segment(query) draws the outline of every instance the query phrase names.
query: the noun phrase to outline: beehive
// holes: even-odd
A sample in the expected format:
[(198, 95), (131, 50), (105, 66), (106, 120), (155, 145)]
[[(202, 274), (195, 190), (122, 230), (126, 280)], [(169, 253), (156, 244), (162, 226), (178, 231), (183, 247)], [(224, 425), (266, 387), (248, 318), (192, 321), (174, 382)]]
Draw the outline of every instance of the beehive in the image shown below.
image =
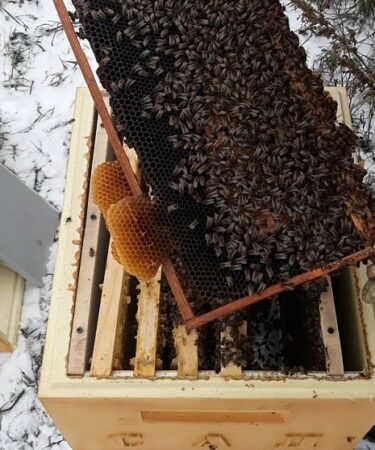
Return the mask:
[[(320, 314), (323, 340), (326, 351), (325, 369), (306, 373), (296, 367), (293, 374), (278, 370), (244, 370), (233, 364), (224, 365), (218, 373), (213, 370), (198, 370), (198, 351), (195, 331), (188, 336), (181, 326), (172, 330), (176, 348), (176, 369), (160, 370), (157, 356), (160, 285), (157, 279), (139, 285), (137, 339), (134, 360), (122, 343), (132, 335), (130, 319), (135, 309), (134, 298), (130, 301), (132, 281), (108, 252), (109, 238), (105, 233), (104, 223), (92, 201), (89, 188), (91, 170), (101, 162), (111, 158), (104, 131), (96, 116), (93, 104), (86, 90), (82, 89), (77, 94), (76, 107), (58, 255), (39, 394), (40, 399), (74, 450), (105, 450), (135, 447), (146, 450), (186, 450), (192, 448), (250, 450), (286, 449), (291, 448), (337, 450), (353, 449), (356, 443), (373, 424), (375, 381), (372, 368), (375, 361), (375, 321), (372, 306), (360, 303), (360, 290), (365, 278), (363, 269), (347, 270), (333, 281), (331, 290), (322, 297)], [(346, 122), (350, 120), (343, 90), (338, 87), (331, 92), (339, 102), (339, 113)], [(246, 334), (252, 331), (242, 327), (240, 333)], [(223, 336), (223, 342), (230, 341), (230, 336)]]

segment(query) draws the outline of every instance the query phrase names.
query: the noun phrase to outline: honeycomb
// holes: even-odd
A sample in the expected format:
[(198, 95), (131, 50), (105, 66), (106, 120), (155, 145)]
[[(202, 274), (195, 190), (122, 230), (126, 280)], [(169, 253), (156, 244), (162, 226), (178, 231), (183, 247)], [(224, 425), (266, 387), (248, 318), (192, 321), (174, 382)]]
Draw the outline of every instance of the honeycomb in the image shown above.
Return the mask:
[(167, 234), (161, 229), (154, 204), (148, 199), (141, 197), (125, 197), (116, 203), (112, 204), (107, 211), (107, 225), (113, 239), (117, 255), (116, 256), (125, 269), (129, 274), (136, 275), (138, 279), (148, 281), (154, 277), (163, 260), (169, 253), (171, 249), (171, 245)]
[(166, 231), (162, 229), (162, 223), (159, 218), (155, 205), (148, 199), (141, 197), (137, 198), (131, 197), (131, 192), (118, 161), (101, 163), (94, 171), (91, 183), (92, 198), (105, 218), (108, 229), (112, 237), (112, 254), (117, 261), (122, 264), (127, 272), (141, 280), (148, 281), (156, 275), (159, 266), (171, 250), (171, 243)]
[[(298, 38), (291, 30), (279, 0), (183, 0), (73, 0), (76, 15), (98, 61), (98, 77), (109, 94), (118, 132), (138, 154), (146, 181), (151, 188), (158, 212), (176, 246), (173, 261), (178, 260), (183, 268), (183, 283), (195, 299), (196, 312), (262, 290), (271, 285), (353, 253), (374, 242), (374, 228), (361, 233), (355, 225), (363, 219), (373, 224), (373, 213), (368, 211), (370, 200), (362, 181), (365, 173), (351, 161), (355, 143), (354, 133), (345, 126), (336, 124), (336, 103), (324, 93), (322, 80), (307, 68), (305, 51), (299, 44)], [(115, 218), (135, 226), (134, 201), (127, 197), (111, 208)], [(121, 225), (113, 223), (108, 215), (107, 222), (114, 225), (113, 233), (121, 242)], [(161, 245), (158, 241), (155, 245), (155, 265)]]
[(110, 161), (101, 164), (96, 167), (91, 178), (91, 193), (93, 202), (97, 205), (100, 211), (106, 219), (109, 207), (124, 198), (131, 196), (131, 191), (129, 186), (127, 183), (122, 170), (118, 161)]

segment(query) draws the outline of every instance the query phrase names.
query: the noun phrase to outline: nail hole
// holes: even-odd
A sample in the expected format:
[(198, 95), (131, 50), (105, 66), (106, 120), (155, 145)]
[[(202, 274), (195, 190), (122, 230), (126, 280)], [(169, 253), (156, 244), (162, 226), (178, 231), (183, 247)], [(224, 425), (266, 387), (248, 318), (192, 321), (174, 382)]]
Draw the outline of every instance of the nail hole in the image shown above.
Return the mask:
[(78, 334), (82, 334), (84, 330), (83, 331), (83, 327), (79, 326), (81, 327), (77, 327), (76, 330), (76, 331)]
[(336, 330), (332, 327), (329, 327), (327, 330), (329, 334), (333, 334), (335, 331)]

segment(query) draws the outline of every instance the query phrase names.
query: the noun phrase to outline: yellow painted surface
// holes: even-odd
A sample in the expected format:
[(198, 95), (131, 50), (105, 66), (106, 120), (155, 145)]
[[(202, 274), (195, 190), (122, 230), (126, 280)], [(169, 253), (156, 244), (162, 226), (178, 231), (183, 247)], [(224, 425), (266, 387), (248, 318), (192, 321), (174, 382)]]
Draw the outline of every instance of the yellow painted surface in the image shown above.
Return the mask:
[[(372, 305), (360, 305), (360, 299), (355, 289), (351, 295), (355, 295), (356, 309), (353, 320), (360, 328), (362, 314), (364, 330), (363, 340), (367, 343), (367, 357), (370, 364), (366, 375), (354, 377), (348, 374), (341, 378), (308, 376), (288, 378), (279, 374), (261, 373), (246, 374), (240, 379), (227, 380), (217, 375), (198, 374), (198, 379), (190, 380), (167, 376), (172, 374), (156, 372), (156, 379), (134, 378), (131, 371), (115, 372), (109, 379), (97, 379), (86, 374), (82, 377), (67, 377), (66, 372), (66, 359), (68, 354), (74, 299), (74, 293), (71, 287), (74, 283), (74, 264), (78, 247), (74, 242), (79, 236), (78, 231), (82, 225), (79, 198), (85, 176), (84, 148), (74, 148), (70, 156), (65, 203), (62, 218), (72, 217), (72, 224), (61, 228), (59, 247), (39, 394), (40, 399), (66, 439), (74, 450), (104, 450), (134, 448), (145, 450), (231, 449), (236, 450), (308, 449), (333, 450), (351, 450), (375, 422), (375, 381), (372, 368), (375, 361), (375, 320)], [(364, 269), (357, 271), (359, 285), (363, 286), (365, 279)]]

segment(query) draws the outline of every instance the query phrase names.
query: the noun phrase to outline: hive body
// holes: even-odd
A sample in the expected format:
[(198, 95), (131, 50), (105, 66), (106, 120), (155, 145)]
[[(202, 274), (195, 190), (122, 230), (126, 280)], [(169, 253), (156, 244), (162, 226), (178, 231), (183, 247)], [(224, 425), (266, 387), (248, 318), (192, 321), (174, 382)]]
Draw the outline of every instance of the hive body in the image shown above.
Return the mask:
[[(214, 372), (199, 370), (194, 379), (178, 376), (181, 370), (157, 370), (151, 379), (135, 376), (132, 370), (117, 370), (103, 378), (91, 377), (87, 364), (81, 376), (69, 376), (67, 366), (69, 345), (77, 330), (73, 327), (77, 285), (76, 270), (93, 257), (82, 251), (86, 206), (82, 199), (87, 198), (91, 149), (85, 146), (93, 124), (86, 123), (87, 109), (82, 108), (82, 89), (77, 98), (77, 111), (81, 111), (84, 120), (75, 120), (73, 130), (64, 207), (62, 218), (59, 246), (39, 395), (42, 402), (74, 450), (114, 450), (133, 447), (145, 450), (184, 450), (200, 448), (232, 448), (236, 450), (263, 450), (292, 448), (330, 450), (351, 450), (372, 425), (375, 412), (373, 397), (375, 381), (372, 369), (375, 362), (375, 321), (372, 305), (361, 305), (359, 290), (365, 280), (365, 271), (361, 269), (337, 290), (338, 316), (342, 315), (340, 333), (344, 352), (345, 374), (335, 377), (322, 370), (305, 373), (295, 367), (294, 375), (287, 375), (276, 368), (272, 370), (240, 371), (228, 378)], [(93, 319), (89, 325), (92, 335), (99, 334)], [(145, 293), (150, 292), (158, 282), (146, 285)], [(89, 330), (83, 329), (79, 335), (83, 336)], [(165, 311), (161, 307), (160, 322)]]

